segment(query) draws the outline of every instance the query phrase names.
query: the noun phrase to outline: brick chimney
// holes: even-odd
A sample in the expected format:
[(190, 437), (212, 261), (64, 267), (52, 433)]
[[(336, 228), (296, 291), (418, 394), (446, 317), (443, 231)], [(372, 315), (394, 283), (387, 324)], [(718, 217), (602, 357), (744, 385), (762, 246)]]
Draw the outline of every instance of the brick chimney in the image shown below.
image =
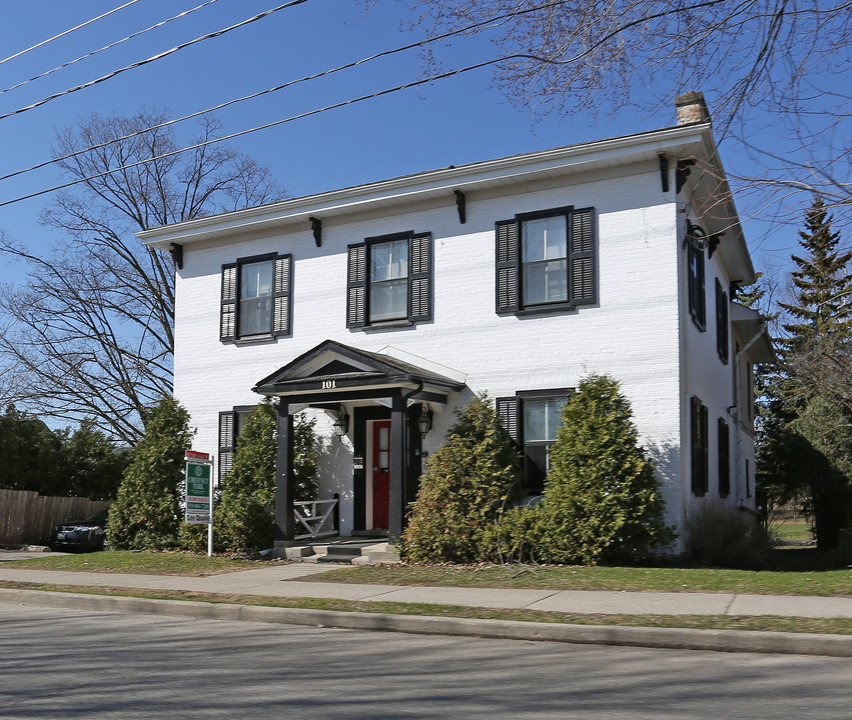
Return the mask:
[(696, 123), (704, 123), (712, 121), (702, 92), (690, 92), (676, 98), (675, 103), (677, 115), (677, 124), (682, 125)]

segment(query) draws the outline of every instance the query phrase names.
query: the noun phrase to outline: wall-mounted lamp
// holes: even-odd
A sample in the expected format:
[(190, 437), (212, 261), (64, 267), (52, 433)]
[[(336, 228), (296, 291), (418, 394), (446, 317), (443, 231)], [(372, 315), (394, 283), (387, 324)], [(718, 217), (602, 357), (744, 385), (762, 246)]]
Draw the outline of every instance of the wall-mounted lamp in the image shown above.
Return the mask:
[(418, 428), (422, 438), (425, 438), (432, 428), (432, 412), (428, 408), (428, 407), (425, 403), (421, 405), (421, 415), (418, 417), (417, 422)]
[(333, 433), (339, 438), (341, 438), (347, 434), (349, 426), (349, 416), (346, 412), (344, 406), (340, 405), (336, 412), (337, 412), (337, 416), (332, 426)]

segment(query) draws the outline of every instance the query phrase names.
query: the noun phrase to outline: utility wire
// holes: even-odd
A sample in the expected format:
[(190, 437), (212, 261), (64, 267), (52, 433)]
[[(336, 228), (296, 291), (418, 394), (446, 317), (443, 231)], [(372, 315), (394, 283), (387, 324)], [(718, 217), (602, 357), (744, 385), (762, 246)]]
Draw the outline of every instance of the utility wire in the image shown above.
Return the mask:
[(204, 35), (143, 60), (118, 69), (96, 79), (52, 95), (28, 106), (0, 115), (0, 120), (31, 110), (59, 97), (93, 86), (112, 78), (128, 70), (140, 67), (165, 57), (196, 43), (216, 37), (259, 20), (281, 10), (307, 2), (309, 0), (292, 0), (288, 2), (218, 31)]
[(520, 59), (532, 60), (549, 64), (564, 65), (579, 61), (593, 52), (606, 41), (635, 25), (673, 13), (719, 4), (727, 0), (706, 0), (705, 2), (658, 13), (630, 22), (605, 35), (584, 51), (570, 58), (563, 60), (555, 60), (527, 53), (518, 53), (500, 57), (442, 73), (348, 100), (326, 106), (252, 128), (202, 142), (78, 179), (56, 186), (0, 203), (0, 208), (15, 203), (140, 166), (165, 158), (225, 141), (339, 108), (451, 77), (509, 60)]
[(206, 6), (218, 1), (219, 0), (209, 0), (197, 6), (142, 30), (136, 32), (112, 43), (67, 62), (0, 91), (0, 95), (23, 86), (29, 83), (47, 76), (57, 71), (65, 68), (78, 62), (89, 58), (99, 53), (112, 48), (120, 44), (152, 30), (159, 28), (174, 20), (179, 19)]
[(558, 5), (565, 4), (571, 0), (556, 0), (541, 5), (492, 17), (487, 20), (478, 22), (457, 30), (448, 32), (390, 50), (385, 51), (320, 72), (293, 80), (278, 86), (227, 101), (218, 105), (174, 119), (165, 121), (62, 156), (51, 159), (30, 167), (0, 176), (0, 181), (6, 180), (75, 157), (149, 132), (220, 110), (229, 106), (279, 91), (293, 85), (323, 77), (370, 62), (376, 59), (419, 47), (476, 29), (514, 16), (551, 8)]
[(60, 38), (70, 33), (107, 16), (123, 9), (140, 0), (130, 0), (130, 1), (103, 14), (43, 41), (23, 50), (4, 59), (0, 60), (0, 64), (16, 58), (26, 53), (43, 46), (52, 41)]

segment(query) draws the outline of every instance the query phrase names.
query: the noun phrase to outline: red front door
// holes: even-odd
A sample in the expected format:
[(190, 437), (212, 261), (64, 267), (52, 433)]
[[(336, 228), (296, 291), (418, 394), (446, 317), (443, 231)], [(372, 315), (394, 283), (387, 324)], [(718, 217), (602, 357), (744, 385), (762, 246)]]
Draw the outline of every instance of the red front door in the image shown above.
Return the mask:
[(389, 524), (389, 492), (390, 470), (390, 421), (377, 421), (373, 423), (372, 442), (372, 502), (373, 528), (387, 529)]

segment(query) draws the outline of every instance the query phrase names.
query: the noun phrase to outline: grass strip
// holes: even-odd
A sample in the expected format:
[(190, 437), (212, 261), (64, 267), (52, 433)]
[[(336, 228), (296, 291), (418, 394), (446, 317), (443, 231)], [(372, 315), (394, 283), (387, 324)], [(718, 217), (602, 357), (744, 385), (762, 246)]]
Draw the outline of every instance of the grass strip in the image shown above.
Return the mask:
[(415, 586), (571, 590), (609, 590), (675, 592), (718, 592), (754, 594), (829, 596), (852, 596), (852, 570), (840, 570), (796, 572), (784, 571), (754, 571), (706, 568), (680, 568), (529, 566), (505, 565), (459, 566), (378, 565), (346, 567), (315, 575), (293, 578), (303, 582), (326, 582)]
[(771, 616), (680, 615), (612, 615), (551, 612), (517, 609), (500, 609), (419, 603), (349, 601), (340, 599), (314, 598), (296, 598), (210, 593), (176, 590), (150, 590), (121, 587), (108, 588), (80, 585), (56, 585), (11, 581), (0, 581), (0, 587), (18, 589), (155, 599), (163, 599), (256, 606), (310, 609), (343, 612), (388, 613), (386, 614), (506, 620), (545, 623), (611, 626), (739, 630), (852, 635), (852, 618), (831, 618), (827, 619)]
[(5, 564), (12, 568), (87, 572), (171, 575), (197, 577), (268, 567), (268, 563), (217, 556), (209, 556), (182, 552), (123, 551), (116, 550), (96, 553), (54, 555), (45, 553), (44, 557), (11, 561)]

